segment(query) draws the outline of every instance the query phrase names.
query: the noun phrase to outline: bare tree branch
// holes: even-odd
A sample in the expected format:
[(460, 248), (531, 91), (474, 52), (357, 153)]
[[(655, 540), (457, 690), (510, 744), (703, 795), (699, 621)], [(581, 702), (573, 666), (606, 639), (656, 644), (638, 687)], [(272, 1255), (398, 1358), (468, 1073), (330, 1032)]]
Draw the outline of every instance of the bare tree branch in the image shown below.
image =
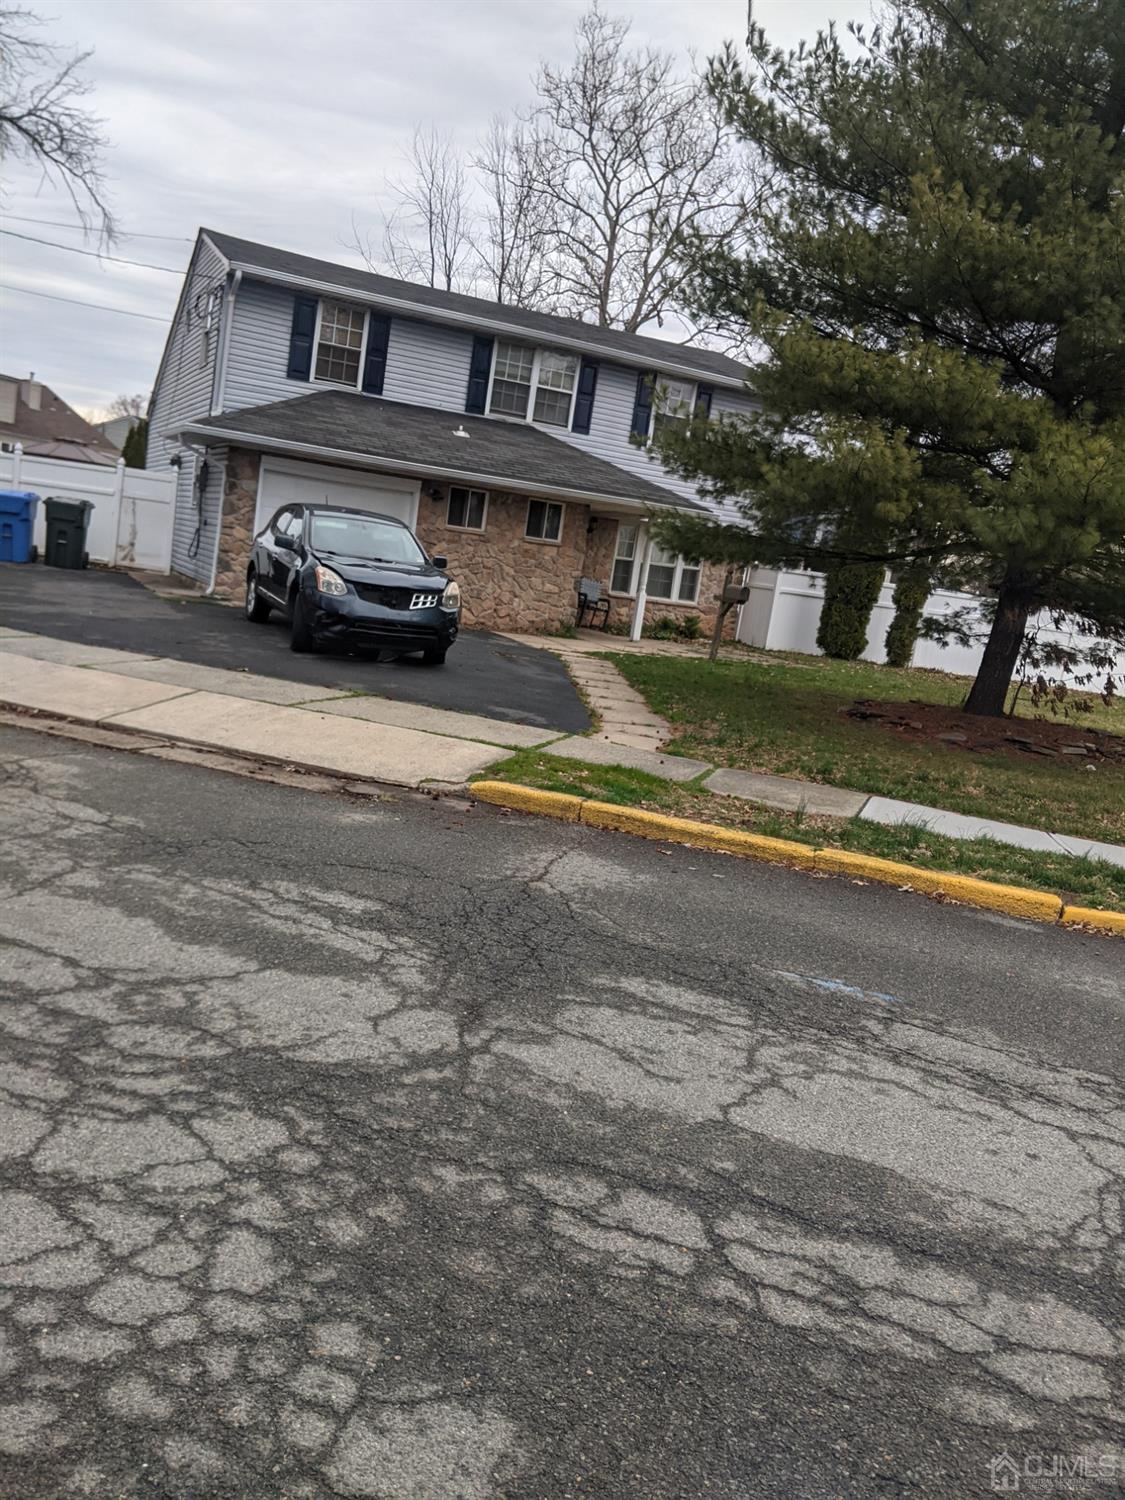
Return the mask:
[(45, 23), (33, 12), (23, 7), (0, 7), (0, 160), (16, 159), (40, 168), (46, 177), (64, 187), (84, 228), (96, 231), (105, 247), (115, 239), (116, 226), (108, 202), (99, 158), (107, 143), (102, 128), (104, 122), (81, 102), (91, 94), (93, 85), (80, 75), (90, 51), (64, 57), (56, 46), (36, 36), (36, 29)]
[(476, 252), (474, 244), (474, 218), (464, 166), (450, 139), (434, 129), (417, 127), (407, 157), (408, 174), (404, 179), (388, 183), (397, 203), (386, 219), (379, 251), (353, 227), (355, 247), (373, 270), (388, 268), (399, 278), (459, 292), (472, 289), (476, 274)]

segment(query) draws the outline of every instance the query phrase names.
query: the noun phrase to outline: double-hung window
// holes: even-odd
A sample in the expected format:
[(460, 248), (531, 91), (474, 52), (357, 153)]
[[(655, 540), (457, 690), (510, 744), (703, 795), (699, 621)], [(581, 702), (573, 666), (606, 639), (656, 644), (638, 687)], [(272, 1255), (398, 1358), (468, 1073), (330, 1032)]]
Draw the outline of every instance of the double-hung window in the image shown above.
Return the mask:
[(634, 591), (633, 580), (637, 553), (638, 533), (639, 529), (637, 523), (621, 523), (618, 528), (617, 539), (610, 586), (612, 592), (631, 595)]
[(315, 376), (317, 380), (353, 386), (358, 386), (362, 359), (366, 318), (366, 310), (345, 304), (322, 300), (316, 347)]
[(654, 544), (651, 549), (646, 588), (648, 596), (653, 599), (672, 602), (695, 603), (698, 596), (700, 573), (699, 561), (689, 561)]
[[(686, 560), (653, 544), (650, 550), (645, 594), (651, 599), (664, 602), (695, 603), (698, 598), (701, 568), (699, 562)], [(637, 523), (619, 523), (610, 587), (612, 592), (632, 595), (636, 593), (639, 551), (639, 529)]]
[(527, 346), (501, 342), (496, 345), (488, 410), (493, 414), (514, 417), (548, 425), (566, 427), (570, 426), (579, 362), (577, 356), (551, 350), (538, 350)]
[(482, 490), (452, 486), (449, 491), (447, 513), (447, 526), (459, 529), (478, 531), (484, 531), (487, 506), (487, 493)]
[(533, 540), (556, 542), (560, 540), (562, 527), (563, 505), (557, 502), (537, 500), (529, 500), (525, 530), (525, 538)]
[(686, 429), (690, 424), (697, 398), (697, 388), (694, 382), (679, 380), (670, 380), (658, 383), (653, 396), (651, 430), (652, 436), (667, 429)]

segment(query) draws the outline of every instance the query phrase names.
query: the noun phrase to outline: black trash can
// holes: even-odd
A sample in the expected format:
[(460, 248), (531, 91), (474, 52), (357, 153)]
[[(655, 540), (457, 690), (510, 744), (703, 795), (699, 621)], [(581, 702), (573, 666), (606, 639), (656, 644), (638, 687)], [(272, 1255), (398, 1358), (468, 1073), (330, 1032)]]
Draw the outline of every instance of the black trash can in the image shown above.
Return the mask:
[(81, 569), (86, 567), (89, 559), (86, 549), (86, 539), (90, 514), (94, 507), (92, 502), (85, 500), (78, 501), (49, 498), (45, 501), (46, 535), (44, 562), (48, 565), (62, 568)]

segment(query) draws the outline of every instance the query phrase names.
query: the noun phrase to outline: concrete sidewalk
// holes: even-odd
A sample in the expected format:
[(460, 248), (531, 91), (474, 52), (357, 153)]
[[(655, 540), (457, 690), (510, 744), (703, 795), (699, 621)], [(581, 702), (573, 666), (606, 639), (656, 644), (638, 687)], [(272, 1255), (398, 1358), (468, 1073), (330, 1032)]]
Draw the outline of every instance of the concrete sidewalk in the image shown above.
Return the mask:
[(534, 747), (555, 737), (549, 730), (374, 697), (346, 695), (321, 687), (3, 630), (0, 634), (0, 704), (46, 712), (86, 723), (142, 731), (156, 737), (414, 788), (459, 785), (512, 749)]
[(1097, 859), (1125, 868), (1125, 846), (1005, 823), (850, 790), (768, 774), (712, 767), (709, 763), (664, 753), (647, 737), (569, 736), (512, 722), (369, 695), (344, 695), (324, 687), (0, 629), (0, 706), (37, 710), (88, 723), (138, 730), (156, 737), (411, 788), (459, 786), (513, 750), (539, 748), (558, 758), (637, 769), (655, 777), (780, 810), (834, 818), (859, 817), (887, 825), (914, 824), (953, 838), (987, 838), (1016, 847)]

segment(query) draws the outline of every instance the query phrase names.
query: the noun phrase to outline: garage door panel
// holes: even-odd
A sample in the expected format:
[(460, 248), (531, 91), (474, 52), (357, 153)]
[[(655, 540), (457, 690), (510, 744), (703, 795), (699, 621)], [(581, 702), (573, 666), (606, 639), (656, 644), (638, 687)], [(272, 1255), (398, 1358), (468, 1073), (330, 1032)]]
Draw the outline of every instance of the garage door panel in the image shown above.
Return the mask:
[(312, 465), (292, 465), (276, 466), (263, 460), (255, 517), (256, 534), (279, 508), (288, 504), (341, 506), (365, 510), (394, 517), (413, 527), (416, 521), (419, 491), (419, 483), (398, 479), (393, 476), (369, 475), (350, 471)]

